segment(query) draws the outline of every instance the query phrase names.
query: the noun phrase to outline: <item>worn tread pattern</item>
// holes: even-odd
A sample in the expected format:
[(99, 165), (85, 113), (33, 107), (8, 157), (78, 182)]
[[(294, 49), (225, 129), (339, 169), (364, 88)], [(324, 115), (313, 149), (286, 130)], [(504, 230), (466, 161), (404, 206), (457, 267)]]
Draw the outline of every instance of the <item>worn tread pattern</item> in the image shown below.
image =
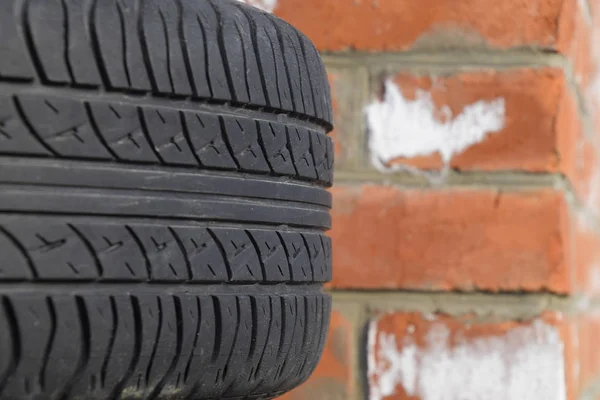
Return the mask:
[(39, 396), (46, 398), (164, 398), (201, 399), (268, 398), (288, 390), (304, 380), (316, 366), (329, 323), (330, 297), (320, 294), (291, 295), (239, 294), (204, 295), (191, 293), (159, 294), (145, 293), (134, 289), (128, 294), (91, 294), (15, 293), (2, 295), (0, 305), (0, 333), (3, 339), (0, 348), (11, 354), (10, 363), (0, 369), (0, 395), (7, 398), (33, 398)]
[(255, 400), (275, 398), (307, 380), (319, 360), (328, 330), (331, 299), (321, 289), (332, 277), (332, 246), (324, 231), (330, 227), (331, 194), (326, 190), (333, 182), (334, 145), (329, 135), (333, 119), (327, 74), (314, 45), (292, 26), (273, 16), (233, 0), (0, 0), (0, 199), (0, 397), (4, 399), (204, 399)]
[[(332, 117), (327, 76), (314, 45), (293, 27), (273, 16), (234, 1), (208, 0), (198, 1), (120, 0), (7, 0), (2, 2), (0, 32), (4, 40), (0, 47), (0, 79), (31, 81), (37, 78), (44, 84), (96, 88), (103, 88), (110, 91), (139, 92), (157, 95), (186, 97), (194, 100), (215, 100), (287, 113), (331, 129)], [(266, 39), (270, 46), (261, 45), (260, 39)]]
[(0, 252), (5, 259), (0, 269), (0, 281), (90, 281), (215, 283), (220, 282), (245, 283), (328, 282), (331, 278), (331, 238), (317, 233), (253, 228), (213, 226), (195, 226), (170, 223), (108, 222), (104, 220), (88, 221), (48, 218), (42, 216), (17, 218), (0, 216)]
[(142, 164), (158, 164), (168, 166), (181, 166), (293, 177), (302, 180), (313, 180), (329, 186), (333, 179), (333, 145), (329, 136), (305, 127), (288, 125), (273, 121), (259, 121), (239, 115), (218, 114), (195, 111), (180, 111), (152, 106), (139, 106), (47, 96), (25, 94), (12, 96), (0, 94), (0, 154), (20, 154), (50, 156), (62, 159), (90, 159)]

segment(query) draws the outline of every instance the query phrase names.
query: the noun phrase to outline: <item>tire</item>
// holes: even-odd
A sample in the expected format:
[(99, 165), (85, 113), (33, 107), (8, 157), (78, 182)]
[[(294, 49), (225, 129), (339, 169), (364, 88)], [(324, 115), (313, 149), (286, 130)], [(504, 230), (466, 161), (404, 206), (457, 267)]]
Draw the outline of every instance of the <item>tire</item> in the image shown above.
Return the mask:
[(4, 0), (0, 2), (0, 268), (0, 397), (8, 399), (169, 399), (268, 399), (290, 390), (308, 378), (318, 362), (327, 333), (331, 303), (321, 286), (331, 279), (331, 241), (323, 234), (330, 226), (333, 145), (327, 134), (333, 126), (327, 75), (316, 50), (309, 40), (285, 22), (251, 7), (229, 0)]

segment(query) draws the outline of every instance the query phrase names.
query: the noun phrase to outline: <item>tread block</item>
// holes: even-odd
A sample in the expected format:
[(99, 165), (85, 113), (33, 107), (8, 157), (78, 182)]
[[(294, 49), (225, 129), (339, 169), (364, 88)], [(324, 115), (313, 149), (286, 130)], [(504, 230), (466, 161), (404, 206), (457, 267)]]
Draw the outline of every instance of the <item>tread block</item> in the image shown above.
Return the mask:
[[(285, 65), (284, 52), (281, 45), (276, 27), (271, 21), (270, 16), (253, 8), (242, 6), (240, 3), (239, 7), (249, 15), (252, 20), (255, 27), (254, 33), (258, 51), (258, 56), (262, 66), (262, 71), (275, 79), (265, 79), (266, 88), (269, 95), (270, 105), (277, 108), (290, 109), (294, 108), (292, 92)], [(268, 45), (261, 45), (266, 42)]]
[(20, 246), (12, 236), (0, 226), (0, 249), (2, 249), (2, 256), (3, 260), (0, 266), (0, 280), (11, 280), (32, 279), (34, 275), (33, 275), (31, 267), (28, 262), (26, 253), (18, 246)]
[(313, 158), (318, 179), (323, 182), (331, 182), (331, 172), (332, 172), (329, 168), (330, 164), (328, 158), (328, 147), (327, 138), (314, 131), (310, 131), (310, 138)]
[(262, 229), (241, 229), (218, 227), (184, 226), (176, 224), (130, 224), (72, 221), (61, 221), (41, 217), (29, 218), (1, 217), (0, 222), (0, 251), (9, 262), (0, 267), (0, 280), (87, 280), (115, 282), (147, 282), (151, 281), (188, 282), (304, 282), (308, 281), (325, 282), (331, 280), (331, 239), (323, 235), (285, 231), (274, 231)]
[(198, 390), (196, 397), (216, 398), (220, 398), (226, 387), (223, 383), (227, 376), (229, 360), (236, 340), (240, 310), (236, 297), (232, 295), (228, 296), (225, 295), (221, 296), (211, 296), (214, 306), (215, 332), (220, 332), (219, 338), (216, 339), (212, 354), (211, 368), (206, 368), (206, 371), (201, 381), (199, 381)]
[(175, 93), (181, 95), (192, 95), (192, 90), (182, 49), (183, 44), (179, 37), (180, 16), (179, 1), (145, 0), (143, 4), (142, 15), (142, 23), (143, 39), (148, 50), (148, 55), (157, 91), (161, 93)]
[(327, 116), (326, 104), (329, 100), (325, 98), (325, 94), (322, 90), (322, 85), (318, 83), (318, 78), (322, 72), (320, 59), (317, 51), (312, 43), (305, 35), (298, 35), (300, 39), (300, 43), (305, 62), (307, 63), (308, 68), (307, 68), (310, 81), (315, 108), (315, 115), (321, 119), (325, 119)]
[[(240, 321), (240, 325), (244, 327), (240, 333), (245, 334), (253, 340), (248, 344), (238, 342), (238, 345), (242, 350), (246, 344), (249, 349), (247, 354), (247, 360), (237, 363), (242, 367), (231, 386), (232, 389), (227, 391), (227, 396), (242, 396), (251, 391), (259, 383), (258, 379), (259, 365), (263, 358), (264, 353), (267, 351), (266, 344), (270, 321), (273, 317), (271, 314), (270, 299), (266, 296), (249, 296), (251, 314), (250, 312), (251, 320)], [(248, 304), (247, 297), (239, 297), (241, 309), (248, 309)], [(247, 325), (251, 325), (251, 330), (248, 331)], [(239, 351), (240, 355), (247, 351)]]
[[(74, 398), (139, 398), (169, 396), (174, 393), (195, 398), (263, 398), (289, 390), (294, 385), (305, 380), (319, 358), (314, 349), (322, 349), (327, 330), (330, 300), (326, 295), (196, 294), (184, 292), (177, 294), (154, 294), (132, 287), (129, 293), (99, 294), (77, 289), (77, 293), (62, 294), (38, 292), (15, 292), (3, 295), (0, 319), (0, 348), (8, 347), (9, 351), (0, 353), (0, 395), (9, 398), (57, 397)], [(12, 345), (15, 334), (20, 339)]]
[(118, 159), (126, 161), (132, 161), (144, 163), (158, 163), (159, 161), (147, 139), (143, 131), (137, 107), (123, 104), (91, 103), (89, 106), (98, 130), (99, 134)]
[[(228, 368), (224, 371), (221, 386), (215, 389), (222, 392), (221, 397), (232, 397), (240, 393), (240, 388), (235, 387), (235, 381), (244, 375), (244, 370), (251, 355), (252, 343), (255, 339), (254, 326), (256, 322), (256, 311), (252, 305), (250, 296), (244, 295), (237, 295), (236, 299), (238, 310), (238, 318), (236, 322), (236, 336), (228, 361)], [(231, 390), (232, 387), (238, 390)]]
[(235, 158), (242, 169), (250, 171), (265, 172), (271, 172), (259, 143), (256, 123), (250, 119), (233, 117), (227, 116), (223, 116), (224, 128), (229, 143)]
[(98, 67), (91, 44), (91, 38), (87, 26), (89, 26), (88, 13), (85, 7), (87, 3), (80, 0), (63, 0), (63, 10), (67, 19), (68, 35), (65, 35), (66, 43), (67, 55), (72, 74), (72, 79), (76, 84), (87, 85), (100, 86), (102, 81)]
[(331, 279), (330, 277), (331, 273), (330, 269), (328, 266), (322, 241), (321, 240), (321, 236), (316, 234), (302, 234), (306, 242), (310, 258), (310, 261), (314, 276), (314, 280), (317, 282), (325, 282)]
[(74, 227), (89, 244), (101, 266), (102, 272), (101, 279), (106, 280), (141, 281), (145, 281), (148, 279), (145, 259), (143, 251), (130, 232), (125, 226), (116, 225), (86, 224), (74, 224)]
[(290, 266), (291, 276), (292, 281), (296, 281), (300, 282), (313, 280), (313, 273), (311, 270), (311, 265), (307, 248), (301, 234), (294, 232), (279, 232), (286, 249)]
[(200, 297), (196, 297), (198, 312), (198, 322), (195, 327), (193, 349), (189, 355), (183, 377), (185, 384), (189, 386), (198, 383), (198, 390), (195, 396), (200, 397), (199, 393), (204, 392), (203, 386), (209, 386), (212, 381), (208, 381), (210, 373), (210, 369), (205, 367), (214, 364), (218, 357), (222, 342), (227, 342), (228, 338), (221, 336), (217, 338), (217, 329), (223, 329), (223, 325), (221, 315), (220, 303), (217, 296), (204, 296)]
[(35, 137), (25, 125), (15, 110), (12, 97), (0, 95), (0, 152), (5, 153), (19, 153), (26, 154), (49, 155), (50, 153)]
[(176, 392), (182, 394), (181, 392), (188, 393), (190, 389), (185, 386), (185, 375), (192, 355), (193, 347), (198, 335), (197, 329), (200, 322), (200, 309), (199, 305), (200, 299), (197, 297), (183, 295), (174, 297), (180, 314), (175, 316), (176, 320), (176, 324), (181, 332), (180, 338), (179, 350), (175, 349), (178, 353), (174, 367), (166, 377), (158, 398), (169, 395)]
[(143, 111), (146, 127), (155, 149), (163, 161), (168, 164), (175, 165), (197, 165), (198, 163), (193, 155), (185, 136), (178, 111), (144, 107)]
[(70, 382), (75, 379), (80, 365), (87, 362), (88, 355), (84, 354), (87, 346), (83, 343), (90, 338), (84, 337), (83, 331), (90, 328), (84, 326), (87, 322), (78, 311), (74, 297), (66, 295), (53, 296), (47, 300), (51, 305), (55, 319), (52, 340), (43, 378), (45, 384), (44, 391), (52, 397), (57, 397), (69, 388)]
[(278, 371), (279, 366), (277, 360), (281, 358), (282, 350), (279, 345), (283, 343), (282, 336), (285, 332), (285, 319), (284, 315), (285, 311), (283, 311), (281, 298), (277, 296), (269, 296), (270, 311), (271, 311), (269, 327), (264, 350), (256, 370), (257, 375), (265, 377), (258, 384), (255, 389), (256, 392), (269, 392), (269, 385), (273, 380)]
[(4, 230), (12, 236), (27, 253), (28, 257), (33, 263), (37, 275), (40, 279), (55, 280), (59, 279), (74, 280), (84, 280), (95, 279), (98, 275), (98, 270), (94, 258), (76, 231), (66, 224), (58, 222), (35, 222), (29, 219), (27, 223), (19, 220), (13, 220), (2, 224)]
[(201, 68), (194, 73), (197, 91), (199, 95), (209, 87), (212, 98), (217, 100), (228, 101), (233, 100), (232, 91), (226, 73), (225, 63), (219, 45), (219, 22), (214, 7), (207, 1), (199, 2), (185, 2), (183, 14), (184, 18), (183, 27), (185, 42), (190, 59), (190, 64)]
[(88, 117), (84, 104), (76, 100), (46, 96), (22, 95), (18, 97), (18, 101), (28, 122), (46, 145), (59, 155), (69, 157), (99, 159), (108, 159), (113, 158), (96, 135)]
[(294, 175), (297, 173), (295, 169), (291, 154), (288, 148), (289, 146), (285, 125), (271, 122), (261, 121), (259, 123), (260, 140), (262, 144), (269, 164), (273, 172), (285, 175)]
[(175, 301), (173, 296), (167, 295), (157, 296), (159, 308), (159, 324), (154, 346), (152, 358), (148, 367), (147, 376), (146, 392), (151, 393), (160, 388), (160, 386), (169, 373), (172, 364), (181, 355), (178, 349), (180, 345), (179, 340), (181, 327), (179, 323), (181, 316), (180, 310)]
[(46, 368), (48, 352), (51, 348), (52, 342), (52, 332), (55, 328), (56, 322), (51, 314), (47, 298), (40, 296), (24, 296), (17, 301), (7, 300), (11, 306), (16, 320), (13, 327), (17, 330), (21, 344), (19, 348), (20, 353), (27, 349), (28, 358), (26, 362), (19, 362), (11, 375), (7, 377), (4, 387), (3, 392), (11, 394), (13, 398), (23, 398), (43, 395), (41, 374)]
[(287, 126), (288, 138), (292, 152), (293, 161), (299, 176), (311, 179), (316, 179), (317, 175), (310, 147), (310, 134), (308, 129), (297, 127)]
[(72, 387), (71, 393), (85, 393), (92, 397), (97, 398), (108, 397), (112, 388), (107, 386), (105, 381), (107, 360), (114, 348), (116, 327), (119, 315), (115, 313), (114, 302), (114, 298), (104, 295), (90, 295), (80, 298), (82, 310), (87, 316), (86, 318), (89, 325), (89, 329), (84, 331), (90, 336), (86, 339), (90, 342), (88, 359)]
[(191, 282), (222, 282), (228, 280), (226, 262), (217, 244), (207, 229), (201, 228), (177, 227), (173, 229), (184, 249), (191, 268), (192, 275)]
[(301, 97), (303, 102), (304, 113), (310, 115), (315, 115), (315, 102), (313, 97), (308, 65), (307, 64), (306, 58), (303, 52), (300, 40), (300, 34), (292, 28), (285, 22), (281, 20), (275, 19), (274, 23), (280, 31), (284, 41), (288, 45), (290, 60), (295, 60), (298, 67), (298, 75), (291, 75), (296, 72), (288, 63), (288, 68), (293, 69), (290, 71), (290, 76), (299, 76)]
[(1, 39), (0, 44), (0, 77), (19, 78), (30, 80), (34, 78), (34, 69), (29, 58), (25, 44), (19, 32), (17, 25), (17, 21), (14, 15), (18, 13), (15, 9), (17, 2), (16, 0), (3, 0), (0, 4), (0, 35)]
[(197, 156), (203, 166), (230, 170), (238, 168), (224, 140), (221, 124), (218, 116), (214, 115), (189, 112), (183, 112), (184, 120), (194, 152)]
[(98, 56), (100, 64), (105, 70), (111, 88), (148, 91), (152, 89), (150, 77), (144, 58), (140, 37), (137, 26), (138, 16), (137, 3), (129, 0), (95, 0), (92, 12), (92, 19), (91, 28), (99, 52)]
[(277, 232), (264, 230), (252, 230), (248, 232), (253, 238), (258, 247), (261, 260), (265, 273), (265, 280), (271, 282), (285, 282), (290, 280), (290, 268), (286, 254), (284, 245), (282, 244)]
[[(209, 0), (209, 2), (215, 11), (219, 29), (218, 33), (220, 37), (217, 42), (221, 51), (224, 55), (224, 61), (226, 69), (226, 73), (232, 93), (232, 99), (239, 103), (248, 103), (256, 101), (258, 105), (266, 105), (266, 100), (263, 92), (256, 87), (260, 83), (260, 78), (249, 35), (243, 35), (248, 31), (241, 21), (243, 17), (238, 9), (225, 2)], [(254, 80), (249, 77), (249, 73), (253, 76)]]
[(241, 230), (237, 230), (222, 228), (214, 228), (210, 230), (214, 233), (213, 234), (224, 254), (230, 269), (232, 282), (248, 282), (259, 281), (264, 279), (257, 250), (247, 232)]
[(128, 379), (131, 375), (134, 368), (140, 359), (141, 343), (141, 334), (143, 327), (141, 324), (141, 315), (139, 303), (135, 298), (121, 295), (111, 297), (111, 309), (116, 317), (113, 328), (113, 336), (112, 349), (103, 362), (100, 385), (105, 390), (111, 393), (118, 388), (124, 389)]
[(188, 279), (187, 263), (184, 255), (176, 239), (168, 227), (139, 225), (132, 227), (130, 231), (143, 248), (145, 256), (150, 268), (150, 275), (154, 281), (183, 281)]
[(67, 49), (70, 47), (65, 38), (69, 38), (68, 31), (69, 27), (68, 22), (65, 16), (67, 13), (60, 0), (31, 0), (27, 3), (26, 10), (26, 18), (27, 20), (26, 29), (30, 35), (33, 46), (34, 57), (38, 58), (43, 68), (40, 72), (45, 79), (51, 82), (64, 83), (70, 83), (72, 80), (69, 62), (67, 55)]
[(146, 398), (153, 392), (149, 389), (151, 385), (156, 384), (151, 378), (150, 371), (155, 358), (157, 345), (161, 330), (162, 316), (162, 306), (158, 297), (150, 294), (141, 294), (134, 297), (133, 301), (136, 312), (136, 319), (140, 325), (135, 332), (137, 344), (136, 350), (137, 354), (135, 365), (127, 378), (123, 387), (123, 391), (127, 393), (132, 397)]
[[(316, 50), (307, 38), (288, 24), (262, 12), (236, 3), (219, 1), (183, 2), (116, 0), (30, 0), (24, 3), (24, 10), (20, 10), (21, 2), (5, 0), (0, 11), (0, 35), (6, 39), (0, 46), (0, 77), (33, 80), (37, 74), (43, 82), (83, 87), (103, 87), (110, 90), (195, 97), (248, 104), (258, 107), (269, 106), (283, 111), (304, 114), (331, 123), (332, 116), (326, 72)], [(22, 28), (17, 20), (18, 15), (25, 15)]]

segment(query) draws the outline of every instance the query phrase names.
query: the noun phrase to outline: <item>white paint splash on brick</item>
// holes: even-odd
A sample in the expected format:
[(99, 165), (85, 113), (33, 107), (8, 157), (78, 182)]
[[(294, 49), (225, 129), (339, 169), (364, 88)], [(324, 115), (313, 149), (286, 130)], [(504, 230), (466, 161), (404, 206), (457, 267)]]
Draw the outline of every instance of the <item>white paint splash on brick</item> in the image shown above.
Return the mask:
[[(386, 164), (396, 158), (422, 156), (439, 153), (446, 167), (454, 155), (460, 153), (469, 147), (484, 140), (487, 134), (500, 131), (504, 127), (505, 117), (505, 102), (502, 97), (491, 101), (478, 101), (465, 107), (459, 115), (453, 116), (449, 107), (444, 107), (440, 110), (436, 110), (431, 94), (422, 90), (417, 90), (415, 100), (406, 99), (396, 84), (388, 79), (385, 83), (385, 92), (383, 101), (375, 101), (366, 108), (367, 120), (369, 131), (369, 147), (373, 165), (384, 172), (393, 169)], [(440, 113), (443, 120), (437, 117)]]
[(237, 0), (243, 3), (251, 5), (260, 9), (267, 12), (272, 13), (275, 8), (277, 4), (277, 0)]
[(565, 378), (562, 341), (556, 328), (538, 320), (527, 326), (518, 327), (501, 336), (471, 339), (457, 338), (453, 347), (449, 345), (450, 332), (446, 326), (440, 323), (434, 324), (426, 336), (426, 344), (418, 347), (409, 333), (399, 346), (395, 335), (377, 331), (377, 321), (373, 321), (369, 328), (368, 346), (369, 400), (380, 400), (396, 394), (400, 385), (408, 396), (417, 396), (423, 400), (504, 400), (508, 399), (531, 400), (566, 400)]

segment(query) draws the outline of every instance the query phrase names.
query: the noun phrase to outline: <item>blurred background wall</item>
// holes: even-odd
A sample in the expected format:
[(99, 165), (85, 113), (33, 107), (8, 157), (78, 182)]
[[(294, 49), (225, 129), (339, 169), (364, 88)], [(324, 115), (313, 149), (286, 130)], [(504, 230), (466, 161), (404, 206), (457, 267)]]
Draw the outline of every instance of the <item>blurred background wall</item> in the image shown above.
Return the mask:
[(548, 399), (600, 399), (600, 108), (600, 0), (246, 0), (285, 19), (308, 35), (323, 55), (330, 78), (335, 111), (336, 183), (333, 192), (334, 278), (328, 289), (334, 299), (334, 310), (326, 353), (314, 376), (285, 399)]

